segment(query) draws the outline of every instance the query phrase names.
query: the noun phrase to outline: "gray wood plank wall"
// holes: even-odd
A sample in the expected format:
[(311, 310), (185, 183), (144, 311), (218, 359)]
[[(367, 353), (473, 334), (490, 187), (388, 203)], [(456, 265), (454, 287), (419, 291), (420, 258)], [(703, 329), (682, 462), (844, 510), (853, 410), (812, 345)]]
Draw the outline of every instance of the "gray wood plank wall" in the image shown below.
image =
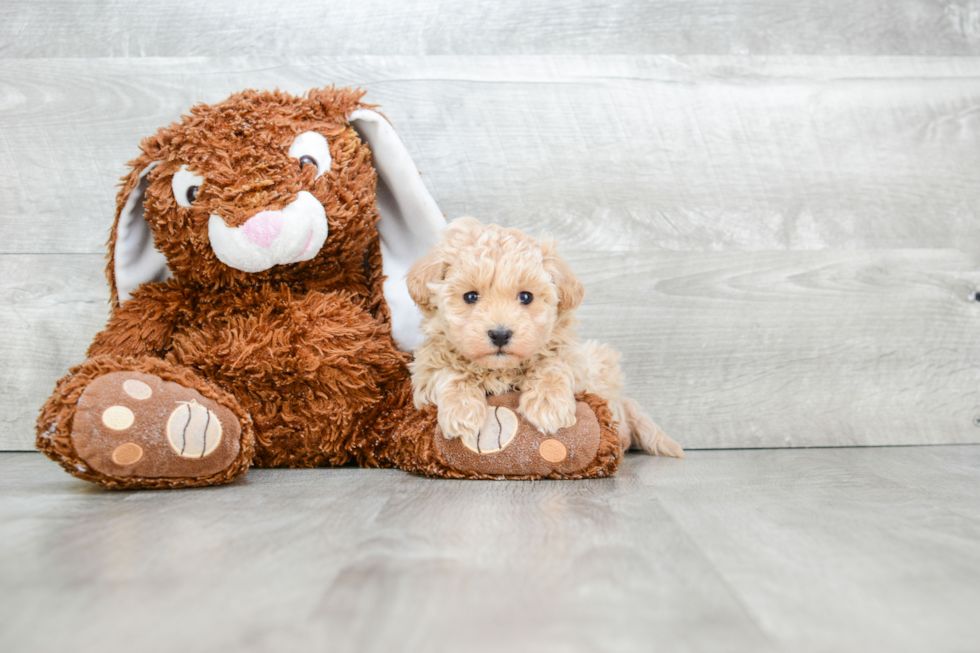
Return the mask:
[(979, 347), (973, 335), (980, 313), (974, 294), (980, 283), (980, 5), (975, 2), (708, 2), (449, 3), (442, 0), (346, 3), (133, 3), (6, 1), (0, 7), (0, 301), (2, 449), (31, 448), (33, 417), (57, 378), (76, 362), (106, 317), (103, 255), (118, 180), (141, 139), (200, 101), (216, 101), (244, 87), (302, 90), (330, 84), (362, 86), (398, 128), (441, 208), (450, 218), (467, 215), (558, 237), (588, 287), (581, 334), (613, 342), (623, 353), (630, 389), (670, 434), (687, 447), (810, 446), (980, 442)]

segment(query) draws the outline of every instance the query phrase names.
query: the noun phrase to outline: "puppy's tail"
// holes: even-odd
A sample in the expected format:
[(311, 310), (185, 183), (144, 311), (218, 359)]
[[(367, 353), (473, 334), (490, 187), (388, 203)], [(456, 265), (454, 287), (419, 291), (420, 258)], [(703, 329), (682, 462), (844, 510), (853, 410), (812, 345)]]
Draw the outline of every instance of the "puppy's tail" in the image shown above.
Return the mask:
[(625, 415), (625, 422), (629, 429), (631, 445), (640, 448), (653, 455), (668, 456), (678, 458), (685, 458), (682, 447), (665, 434), (642, 410), (639, 404), (631, 398), (623, 397), (622, 402)]

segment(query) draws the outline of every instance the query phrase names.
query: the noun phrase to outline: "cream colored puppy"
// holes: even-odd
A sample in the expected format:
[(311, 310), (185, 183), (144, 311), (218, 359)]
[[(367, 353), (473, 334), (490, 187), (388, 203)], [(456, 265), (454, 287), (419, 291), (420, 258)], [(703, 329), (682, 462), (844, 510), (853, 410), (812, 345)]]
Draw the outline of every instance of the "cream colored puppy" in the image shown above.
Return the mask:
[(438, 422), (445, 437), (476, 437), (485, 420), (488, 407), (485, 395), (521, 391), (519, 413), (546, 435), (575, 424), (576, 392), (590, 392), (605, 398), (617, 423), (624, 449), (634, 446), (656, 455), (683, 457), (683, 448), (664, 434), (642, 411), (635, 401), (620, 395), (623, 384), (618, 351), (592, 341), (581, 343), (576, 336), (574, 310), (583, 300), (585, 288), (557, 253), (554, 241), (538, 241), (518, 230), (483, 224), (470, 217), (451, 222), (440, 242), (407, 273), (408, 290), (422, 312), (425, 341), (416, 351), (411, 367), (416, 407), (433, 402), (438, 408)]

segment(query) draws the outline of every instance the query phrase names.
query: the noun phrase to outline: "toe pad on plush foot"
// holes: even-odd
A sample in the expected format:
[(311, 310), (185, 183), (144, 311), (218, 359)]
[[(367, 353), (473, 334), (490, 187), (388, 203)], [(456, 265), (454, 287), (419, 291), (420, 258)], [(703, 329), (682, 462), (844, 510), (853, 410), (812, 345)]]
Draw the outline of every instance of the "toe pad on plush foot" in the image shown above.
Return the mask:
[(219, 473), (234, 463), (241, 450), (241, 425), (235, 414), (229, 409), (193, 390), (150, 374), (137, 372), (113, 372), (99, 377), (91, 382), (80, 397), (72, 428), (71, 438), (79, 458), (97, 472), (116, 478), (201, 478)]

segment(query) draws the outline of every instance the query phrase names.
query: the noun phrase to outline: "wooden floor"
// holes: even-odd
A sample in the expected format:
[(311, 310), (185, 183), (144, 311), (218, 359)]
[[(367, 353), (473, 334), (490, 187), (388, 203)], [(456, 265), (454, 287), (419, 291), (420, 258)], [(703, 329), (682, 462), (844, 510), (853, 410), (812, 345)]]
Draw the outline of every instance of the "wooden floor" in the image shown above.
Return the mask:
[(980, 445), (881, 448), (693, 451), (682, 461), (631, 455), (617, 478), (579, 482), (481, 482), (428, 480), (389, 470), (254, 470), (233, 486), (173, 492), (110, 492), (71, 478), (38, 453), (0, 453), (0, 650), (12, 652), (299, 651), (714, 651), (913, 652), (976, 651), (980, 640)]

